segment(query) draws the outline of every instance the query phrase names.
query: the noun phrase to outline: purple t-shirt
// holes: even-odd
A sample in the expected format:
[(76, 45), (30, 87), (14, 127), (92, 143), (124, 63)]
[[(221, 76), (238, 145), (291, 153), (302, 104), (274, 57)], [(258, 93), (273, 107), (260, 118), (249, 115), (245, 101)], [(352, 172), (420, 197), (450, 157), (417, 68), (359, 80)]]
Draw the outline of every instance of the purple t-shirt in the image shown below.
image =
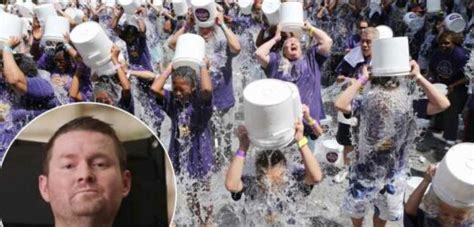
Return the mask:
[(213, 87), (213, 106), (215, 106), (217, 110), (225, 111), (229, 109), (234, 106), (235, 102), (234, 94), (233, 90), (232, 67), (232, 59), (237, 55), (230, 51), (230, 49), (225, 41), (225, 46), (222, 48), (226, 48), (225, 52), (227, 56), (225, 64), (219, 71), (211, 71), (210, 73), (212, 81)]
[(314, 119), (320, 120), (325, 118), (325, 114), (323, 108), (323, 104), (321, 94), (321, 76), (320, 67), (328, 57), (318, 53), (318, 46), (312, 46), (303, 57), (295, 61), (285, 64), (286, 59), (283, 59), (281, 53), (274, 52), (270, 53), (270, 60), (265, 70), (267, 77), (287, 81), (296, 84), (299, 90), (302, 103), (307, 105), (309, 107), (311, 115)]
[[(449, 53), (438, 50), (432, 55), (429, 65), (430, 69), (430, 72), (436, 81), (449, 85), (458, 80), (462, 79), (464, 76), (464, 68), (469, 58), (469, 51), (461, 47), (456, 47)], [(462, 87), (461, 85), (457, 87)]]
[[(213, 165), (214, 161), (209, 123), (212, 115), (212, 98), (208, 100), (204, 100), (195, 92), (191, 98), (191, 102), (183, 105), (178, 101), (170, 91), (165, 90), (165, 97), (157, 100), (171, 119), (172, 124), (171, 131), (171, 139), (168, 153), (173, 164), (174, 170), (178, 174), (183, 170), (192, 177), (202, 179), (209, 173)], [(189, 153), (185, 151), (189, 149)]]
[(151, 56), (148, 47), (145, 35), (138, 35), (131, 43), (127, 43), (127, 48), (129, 64), (131, 65), (135, 65), (142, 66), (140, 67), (144, 70), (150, 71), (153, 71), (153, 68), (151, 64)]
[(350, 36), (349, 36), (346, 41), (345, 46), (344, 48), (348, 49), (352, 49), (360, 45), (361, 38), (359, 34), (354, 34)]

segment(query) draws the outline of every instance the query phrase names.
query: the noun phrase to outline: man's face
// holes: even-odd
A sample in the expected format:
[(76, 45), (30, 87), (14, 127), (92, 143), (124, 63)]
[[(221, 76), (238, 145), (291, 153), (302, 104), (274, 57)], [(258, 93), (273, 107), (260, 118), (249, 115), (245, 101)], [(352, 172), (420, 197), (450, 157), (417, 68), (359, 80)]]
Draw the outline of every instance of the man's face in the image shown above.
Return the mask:
[(362, 52), (364, 57), (370, 57), (371, 55), (372, 47), (372, 43), (374, 39), (374, 37), (372, 34), (368, 33), (362, 33), (361, 38), (361, 46)]
[(39, 188), (43, 199), (51, 205), (55, 219), (60, 218), (66, 220), (70, 220), (79, 217), (110, 217), (113, 219), (120, 206), (122, 199), (129, 194), (131, 180), (130, 171), (120, 171), (119, 161), (112, 138), (101, 133), (88, 131), (73, 131), (61, 135), (57, 138), (51, 150), (51, 156), (48, 167), (49, 171), (48, 175), (41, 175), (39, 178)]
[(293, 61), (299, 59), (302, 55), (301, 45), (299, 40), (295, 37), (291, 37), (286, 40), (283, 47), (283, 55), (288, 59)]
[(368, 29), (368, 22), (364, 21), (361, 21), (359, 24), (358, 30), (359, 32), (359, 36), (362, 32), (362, 31), (366, 29), (367, 27)]
[(174, 95), (178, 98), (179, 101), (185, 102), (189, 100), (191, 96), (193, 91), (193, 87), (186, 81), (183, 79), (179, 78), (175, 78), (172, 82), (173, 90)]
[(207, 42), (213, 35), (214, 27), (212, 26), (210, 27), (200, 27), (199, 29), (199, 33)]

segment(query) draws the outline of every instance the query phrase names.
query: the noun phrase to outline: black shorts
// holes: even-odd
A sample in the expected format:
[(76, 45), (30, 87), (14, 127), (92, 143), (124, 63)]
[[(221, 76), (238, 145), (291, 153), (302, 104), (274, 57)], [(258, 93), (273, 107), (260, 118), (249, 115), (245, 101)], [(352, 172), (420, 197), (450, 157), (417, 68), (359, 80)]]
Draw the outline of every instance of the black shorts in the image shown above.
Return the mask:
[(338, 128), (336, 136), (336, 139), (338, 143), (344, 146), (350, 146), (352, 145), (351, 136), (352, 138), (351, 131), (351, 126), (346, 124), (338, 123)]

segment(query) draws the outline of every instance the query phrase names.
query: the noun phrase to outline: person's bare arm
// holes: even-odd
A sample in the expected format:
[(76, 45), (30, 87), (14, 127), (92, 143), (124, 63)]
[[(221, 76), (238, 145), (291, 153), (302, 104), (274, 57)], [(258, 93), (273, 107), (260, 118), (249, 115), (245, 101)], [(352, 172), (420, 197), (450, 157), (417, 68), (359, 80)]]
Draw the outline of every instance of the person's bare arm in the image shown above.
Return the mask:
[(333, 41), (327, 33), (320, 29), (313, 26), (308, 22), (305, 22), (305, 25), (304, 30), (307, 30), (314, 39), (317, 40), (317, 44), (319, 48), (319, 54), (324, 55), (329, 55), (333, 42)]
[(408, 199), (404, 207), (405, 213), (411, 216), (415, 216), (417, 215), (417, 211), (421, 202), (425, 192), (427, 189), (436, 170), (436, 168), (434, 165), (430, 165), (428, 168), (422, 181), (413, 192)]
[(227, 171), (225, 182), (225, 186), (228, 191), (233, 192), (238, 192), (242, 191), (243, 187), (242, 177), (245, 160), (245, 155), (249, 148), (250, 144), (248, 136), (248, 132), (244, 126), (239, 126), (237, 133), (240, 142), (239, 149), (240, 154), (234, 156)]
[(12, 51), (14, 48), (20, 44), (20, 37), (11, 37), (4, 43), (4, 47), (2, 52), (3, 58), (3, 75), (5, 78), (7, 83), (11, 85), (15, 90), (21, 94), (26, 94), (27, 90), (27, 79), (25, 75), (21, 70), (15, 61)]
[(156, 77), (150, 89), (151, 89), (152, 92), (159, 97), (162, 98), (165, 96), (165, 91), (164, 86), (166, 82), (166, 81), (171, 74), (172, 72), (172, 64), (169, 64), (167, 67), (160, 76)]
[(224, 33), (229, 47), (231, 52), (235, 54), (239, 54), (241, 49), (240, 43), (238, 38), (232, 31), (232, 30), (225, 25), (223, 13), (219, 12), (217, 17), (216, 20), (218, 26), (222, 29)]
[[(122, 67), (118, 67), (117, 70), (117, 76), (119, 80), (119, 82), (122, 88), (122, 95), (130, 95), (130, 83), (123, 68)], [(119, 58), (120, 50), (117, 46), (113, 45), (111, 49), (111, 55), (112, 63), (115, 65), (120, 65), (120, 62), (118, 58)]]
[(120, 36), (122, 32), (122, 31), (118, 26), (119, 21), (123, 14), (123, 8), (119, 7), (114, 8), (114, 18), (113, 16), (111, 26), (114, 31)]
[(200, 94), (203, 100), (207, 100), (211, 99), (213, 90), (212, 83), (209, 72), (209, 61), (206, 59), (204, 64), (201, 66), (200, 73), (200, 79), (201, 85), (200, 90)]
[(336, 109), (344, 113), (351, 113), (352, 109), (351, 104), (352, 101), (359, 91), (362, 86), (363, 86), (365, 82), (369, 80), (369, 75), (368, 70), (366, 65), (364, 65), (362, 69), (362, 76), (357, 80), (356, 80), (337, 98), (334, 104), (335, 104)]
[(262, 67), (265, 68), (267, 67), (270, 61), (270, 52), (272, 47), (281, 40), (281, 26), (279, 25), (278, 24), (274, 37), (266, 42), (257, 49), (255, 53), (257, 60)]
[(304, 131), (304, 126), (301, 120), (298, 120), (295, 124), (295, 141), (297, 142), (301, 156), (302, 156), (303, 163), (305, 167), (305, 175), (304, 180), (305, 184), (312, 185), (316, 184), (322, 180), (322, 172), (319, 163), (308, 146), (308, 142), (307, 138), (303, 135)]

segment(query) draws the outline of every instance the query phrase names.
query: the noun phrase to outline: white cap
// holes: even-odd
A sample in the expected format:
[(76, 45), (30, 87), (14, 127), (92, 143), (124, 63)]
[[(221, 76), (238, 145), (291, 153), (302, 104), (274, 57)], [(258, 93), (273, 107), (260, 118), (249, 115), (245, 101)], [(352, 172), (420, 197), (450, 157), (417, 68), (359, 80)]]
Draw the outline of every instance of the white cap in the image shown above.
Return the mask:
[(438, 166), (436, 173), (433, 179), (432, 186), (435, 193), (442, 201), (453, 207), (461, 208), (474, 207), (474, 143), (460, 143), (450, 148), (441, 162)]

